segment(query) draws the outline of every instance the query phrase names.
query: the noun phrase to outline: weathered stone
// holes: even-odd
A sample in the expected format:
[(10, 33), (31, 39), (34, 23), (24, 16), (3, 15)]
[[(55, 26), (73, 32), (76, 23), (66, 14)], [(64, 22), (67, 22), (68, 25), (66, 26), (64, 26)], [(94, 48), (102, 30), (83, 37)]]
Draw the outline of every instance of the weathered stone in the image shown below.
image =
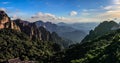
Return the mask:
[(4, 11), (0, 10), (0, 29), (8, 28), (13, 29), (19, 31), (20, 31), (20, 28), (12, 21), (10, 19), (6, 13)]

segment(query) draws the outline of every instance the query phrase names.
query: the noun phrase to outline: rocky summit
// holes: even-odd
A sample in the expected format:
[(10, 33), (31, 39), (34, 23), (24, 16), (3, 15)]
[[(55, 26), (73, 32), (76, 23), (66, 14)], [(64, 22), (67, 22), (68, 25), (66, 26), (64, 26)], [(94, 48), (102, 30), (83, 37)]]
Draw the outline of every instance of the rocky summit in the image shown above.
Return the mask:
[(0, 10), (0, 29), (8, 28), (13, 29), (19, 31), (20, 31), (20, 28), (14, 23), (16, 22), (11, 21), (7, 14), (2, 10)]
[(52, 39), (51, 40), (51, 36), (50, 32), (45, 29), (43, 28), (45, 27), (40, 27), (38, 28), (35, 23), (32, 23), (28, 22), (18, 19), (12, 21), (8, 16), (3, 10), (0, 10), (0, 29), (4, 29), (8, 28), (11, 29), (23, 32), (28, 35), (31, 39), (37, 39), (45, 41), (51, 41)]

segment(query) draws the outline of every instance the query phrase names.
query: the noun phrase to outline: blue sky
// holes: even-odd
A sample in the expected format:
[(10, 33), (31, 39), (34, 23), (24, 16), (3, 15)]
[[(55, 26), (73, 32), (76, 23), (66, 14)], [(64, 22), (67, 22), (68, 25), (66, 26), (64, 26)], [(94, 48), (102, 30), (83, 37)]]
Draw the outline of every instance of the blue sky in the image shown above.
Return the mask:
[[(119, 8), (118, 6), (120, 5), (120, 3), (119, 5), (120, 0), (0, 0), (0, 9), (5, 10), (11, 18), (16, 19), (16, 18), (20, 18), (25, 20), (34, 21), (39, 20), (55, 22), (55, 23), (60, 22), (69, 22), (67, 23), (72, 22), (70, 23), (75, 22), (98, 22), (104, 20), (117, 18), (119, 17), (113, 16), (109, 16), (109, 14), (112, 15), (110, 14), (114, 15), (113, 11), (114, 12), (117, 14), (116, 12), (118, 12)], [(108, 13), (110, 11), (113, 13)], [(119, 16), (118, 14), (117, 16)]]

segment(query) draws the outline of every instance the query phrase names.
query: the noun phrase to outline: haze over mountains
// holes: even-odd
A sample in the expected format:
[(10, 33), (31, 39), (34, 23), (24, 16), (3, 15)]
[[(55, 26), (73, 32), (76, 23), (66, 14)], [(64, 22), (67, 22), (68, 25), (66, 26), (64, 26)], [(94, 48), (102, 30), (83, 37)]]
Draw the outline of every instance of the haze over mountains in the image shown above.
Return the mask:
[(120, 11), (120, 0), (0, 0), (0, 63), (120, 63)]
[(61, 45), (61, 47), (68, 47), (68, 45), (72, 44), (72, 41), (66, 39), (66, 40), (61, 38), (61, 37), (56, 34), (56, 32), (50, 32), (46, 30), (43, 26), (37, 27), (36, 23), (35, 22), (31, 23), (23, 20), (18, 19), (14, 20), (11, 20), (8, 16), (4, 11), (0, 10), (0, 15), (1, 19), (0, 24), (0, 29), (6, 29), (6, 28), (15, 30), (21, 32), (22, 32), (29, 36), (30, 40), (37, 40), (35, 39), (39, 40), (44, 41), (49, 41), (58, 42), (56, 43)]
[(88, 35), (82, 40), (82, 42), (86, 42), (90, 40), (101, 36), (106, 34), (107, 33), (111, 32), (111, 31), (119, 29), (119, 27), (120, 25), (117, 23), (113, 21), (108, 21), (110, 22), (107, 21), (105, 21), (101, 23), (96, 27), (95, 28), (95, 29), (90, 31)]
[(95, 28), (99, 23), (95, 22), (91, 22), (81, 23), (83, 22), (79, 23), (80, 22), (76, 23), (69, 24), (62, 22), (58, 23), (59, 26), (69, 26), (75, 29), (84, 31), (85, 32), (88, 34), (90, 30)]
[[(120, 40), (120, 25), (114, 21), (105, 21), (97, 25), (99, 23), (78, 23), (72, 24), (60, 23), (56, 24), (49, 22), (38, 21), (34, 22), (30, 23), (32, 22), (25, 21), (20, 19), (12, 20), (9, 17), (5, 12), (1, 10), (0, 13), (0, 51), (1, 49), (0, 56), (0, 62), (5, 63), (3, 62), (7, 62), (9, 63), (13, 61), (16, 61), (16, 59), (17, 58), (22, 61), (17, 61), (18, 62), (25, 62), (44, 63), (114, 63), (119, 63), (120, 61), (120, 54), (119, 48)], [(82, 28), (77, 28), (77, 26), (80, 27), (82, 26)]]
[[(33, 38), (40, 37), (40, 39), (43, 39), (39, 36), (42, 35), (38, 33), (42, 31), (43, 30), (39, 31), (37, 31), (39, 30), (34, 28), (38, 27), (38, 28), (42, 26), (43, 27), (49, 31), (50, 31), (50, 33), (46, 31), (48, 33), (44, 33), (49, 35), (47, 36), (51, 36), (49, 34), (53, 32), (55, 32), (60, 36), (65, 39), (66, 39), (79, 43), (77, 42), (81, 42), (81, 41), (88, 33), (91, 29), (95, 29), (93, 28), (99, 24), (97, 23), (77, 23), (71, 24), (61, 23), (55, 24), (51, 22), (36, 21), (36, 22), (31, 23), (27, 21), (26, 21), (19, 19), (13, 21), (15, 22), (8, 20), (10, 19), (4, 12), (0, 12), (4, 14), (5, 14), (6, 19), (5, 23), (8, 21), (13, 22), (13, 27), (15, 27), (14, 24), (16, 24), (20, 27), (17, 28), (17, 25), (16, 27), (17, 29), (21, 29), (19, 30), (24, 32), (32, 38), (35, 37)], [(48, 40), (49, 40), (49, 38), (45, 38)], [(2, 24), (1, 27), (3, 27)]]
[(62, 22), (57, 24), (50, 22), (36, 21), (38, 22), (35, 22), (38, 27), (40, 26), (44, 26), (45, 28), (51, 32), (55, 32), (60, 36), (66, 39), (73, 40), (71, 41), (79, 42), (86, 36), (91, 29), (95, 29), (93, 28), (99, 24), (97, 23), (92, 22), (94, 23), (76, 23), (70, 24), (64, 23)]
[[(95, 29), (90, 31), (90, 33), (83, 39), (82, 43), (78, 44), (72, 45), (70, 47), (66, 52), (65, 56), (64, 61), (73, 63), (119, 63), (120, 61), (118, 58), (120, 58), (119, 54), (120, 54), (119, 48), (120, 44), (119, 46), (120, 42), (119, 40), (120, 38), (120, 30), (119, 26), (120, 26), (119, 24), (113, 21), (105, 21), (101, 23), (96, 27), (95, 28)], [(68, 58), (67, 59), (66, 61), (66, 59), (65, 58)], [(115, 28), (114, 30), (112, 29)]]

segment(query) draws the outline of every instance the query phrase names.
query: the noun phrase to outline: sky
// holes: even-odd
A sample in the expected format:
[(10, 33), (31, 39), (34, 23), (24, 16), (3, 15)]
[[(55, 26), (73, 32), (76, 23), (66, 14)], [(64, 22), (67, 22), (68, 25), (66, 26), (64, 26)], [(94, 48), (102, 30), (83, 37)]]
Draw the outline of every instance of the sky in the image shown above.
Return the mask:
[(45, 21), (45, 22), (48, 21), (56, 23), (61, 22), (69, 23), (82, 22), (101, 22), (107, 20), (116, 20), (118, 23), (120, 20), (120, 0), (0, 0), (0, 9), (6, 11), (7, 13), (11, 18), (12, 19), (16, 19), (18, 18), (32, 22), (40, 20)]

